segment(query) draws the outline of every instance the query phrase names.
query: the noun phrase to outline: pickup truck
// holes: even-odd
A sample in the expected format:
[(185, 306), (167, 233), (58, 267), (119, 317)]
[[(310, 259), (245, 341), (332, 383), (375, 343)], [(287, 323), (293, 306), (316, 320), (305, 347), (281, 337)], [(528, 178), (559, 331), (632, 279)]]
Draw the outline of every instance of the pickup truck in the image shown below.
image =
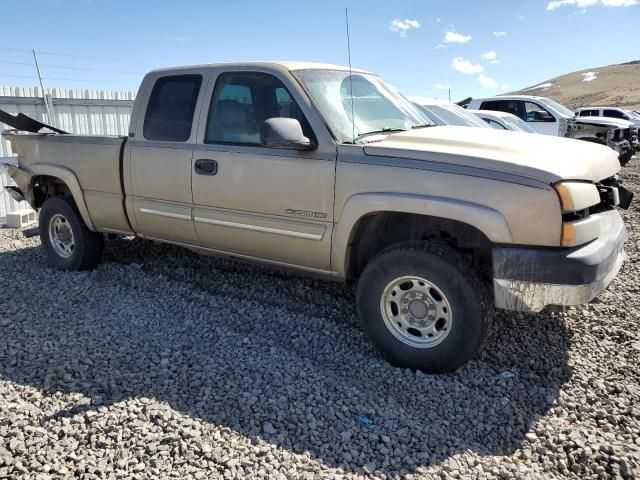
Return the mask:
[(616, 151), (621, 165), (626, 165), (635, 153), (639, 145), (638, 128), (627, 120), (611, 118), (596, 118), (575, 116), (573, 112), (564, 106), (546, 97), (522, 95), (501, 95), (496, 97), (464, 100), (463, 106), (469, 109), (501, 111), (513, 114), (525, 121), (537, 132), (543, 134), (578, 139), (609, 146)]
[(365, 333), (384, 356), (397, 366), (434, 372), (453, 371), (478, 354), (489, 329), (494, 307), (535, 313), (546, 307), (587, 303), (604, 290), (618, 272), (624, 259), (625, 226), (616, 208), (628, 208), (633, 194), (620, 183), (617, 154), (607, 147), (574, 140), (489, 129), (433, 125), (414, 104), (378, 76), (359, 69), (299, 62), (262, 63), (250, 62), (179, 67), (153, 71), (145, 76), (134, 104), (128, 137), (80, 136), (47, 130), (44, 124), (5, 114), (5, 122), (19, 129), (4, 132), (18, 156), (18, 163), (7, 168), (16, 185), (10, 188), (11, 195), (39, 210), (39, 233), (49, 266), (65, 270), (92, 269), (100, 262), (105, 234), (131, 235), (179, 245), (205, 253), (262, 263), (335, 279), (356, 286), (357, 311)]

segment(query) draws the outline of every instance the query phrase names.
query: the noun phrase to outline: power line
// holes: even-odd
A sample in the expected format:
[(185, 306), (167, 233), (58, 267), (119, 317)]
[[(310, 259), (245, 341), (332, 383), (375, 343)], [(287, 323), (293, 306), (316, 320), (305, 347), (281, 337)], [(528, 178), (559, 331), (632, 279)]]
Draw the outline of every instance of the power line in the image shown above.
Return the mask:
[[(116, 81), (103, 81), (99, 80), (79, 79), (66, 78), (52, 77), (43, 77), (41, 78), (48, 80), (66, 81), (77, 82), (86, 82), (93, 83), (110, 84), (114, 83), (123, 84), (129, 84), (132, 82)], [(32, 78), (37, 78), (35, 77), (29, 77)]]
[(0, 77), (19, 78), (25, 78), (36, 79), (39, 78), (35, 76), (21, 75), (2, 74), (1, 74), (0, 73)]
[[(40, 64), (41, 67), (53, 68), (60, 69), (77, 70), (92, 71), (96, 71), (114, 73), (122, 73), (129, 74), (144, 75), (144, 72), (137, 71), (117, 70), (105, 69), (89, 67), (80, 67), (63, 65), (45, 64)], [(28, 66), (32, 66), (35, 64), (32, 62), (21, 62), (0, 60), (0, 64), (23, 65)]]
[[(60, 52), (50, 51), (44, 51), (36, 50), (37, 55), (47, 55), (81, 59), (90, 60), (113, 62), (117, 63), (134, 64), (132, 63), (138, 64), (140, 63), (136, 60), (118, 59), (110, 58), (70, 54)], [(0, 47), (0, 51), (22, 52), (27, 53), (32, 53), (32, 50), (12, 48)]]
[(59, 56), (73, 58), (94, 60), (121, 63), (138, 63), (137, 61), (131, 60), (113, 59), (100, 57), (86, 56), (54, 52), (42, 51), (37, 51), (38, 54), (43, 55)]
[(21, 52), (31, 53), (31, 50), (21, 49), (12, 48), (0, 47), (0, 50), (4, 51), (8, 51)]

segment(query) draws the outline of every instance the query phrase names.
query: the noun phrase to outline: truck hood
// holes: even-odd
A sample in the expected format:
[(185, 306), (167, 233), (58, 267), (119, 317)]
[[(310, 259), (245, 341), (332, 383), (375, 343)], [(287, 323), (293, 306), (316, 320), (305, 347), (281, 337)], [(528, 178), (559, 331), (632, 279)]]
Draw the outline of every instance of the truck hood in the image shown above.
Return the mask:
[(381, 141), (363, 145), (365, 155), (427, 161), (437, 164), (456, 165), (531, 178), (549, 184), (562, 180), (579, 180), (596, 182), (615, 175), (621, 168), (615, 151), (608, 147), (578, 140), (555, 137), (546, 135), (468, 127), (446, 126), (437, 126), (391, 134)]
[(580, 124), (599, 126), (612, 127), (620, 129), (624, 129), (633, 127), (633, 123), (629, 121), (622, 119), (613, 118), (605, 117), (575, 117), (570, 121)]

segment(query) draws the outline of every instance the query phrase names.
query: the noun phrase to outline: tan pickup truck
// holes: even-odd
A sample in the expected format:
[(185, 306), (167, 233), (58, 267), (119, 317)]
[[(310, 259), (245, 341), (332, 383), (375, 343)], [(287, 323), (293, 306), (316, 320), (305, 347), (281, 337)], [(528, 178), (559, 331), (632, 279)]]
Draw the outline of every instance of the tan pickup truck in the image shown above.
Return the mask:
[(617, 154), (609, 148), (569, 139), (487, 129), (433, 125), (414, 105), (376, 74), (338, 66), (287, 62), (219, 64), (182, 67), (153, 71), (145, 77), (135, 103), (128, 137), (101, 137), (51, 133), (4, 132), (18, 155), (18, 166), (7, 167), (16, 184), (9, 192), (40, 210), (40, 234), (49, 265), (66, 270), (92, 269), (101, 259), (104, 233), (131, 235), (172, 243), (207, 253), (265, 263), (357, 284), (357, 308), (364, 330), (376, 347), (395, 365), (435, 372), (452, 371), (476, 355), (488, 333), (493, 307), (534, 312), (549, 306), (587, 303), (607, 287), (624, 261), (625, 227), (615, 207), (628, 208), (633, 195), (620, 184)]

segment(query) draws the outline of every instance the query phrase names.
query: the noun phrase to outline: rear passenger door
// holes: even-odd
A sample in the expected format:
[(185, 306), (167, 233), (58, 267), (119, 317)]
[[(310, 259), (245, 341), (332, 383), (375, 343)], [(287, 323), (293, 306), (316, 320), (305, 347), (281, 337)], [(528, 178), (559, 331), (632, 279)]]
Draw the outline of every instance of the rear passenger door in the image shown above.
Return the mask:
[[(330, 251), (333, 222), (333, 204), (336, 146), (303, 92), (290, 80), (286, 87), (281, 78), (287, 74), (277, 71), (221, 71), (213, 74), (202, 114), (192, 167), (195, 229), (201, 246), (230, 254), (324, 271), (330, 271)], [(296, 118), (301, 124), (305, 135), (318, 146), (313, 152), (263, 147), (260, 141), (260, 131), (265, 120), (274, 117)]]
[(191, 186), (191, 163), (196, 134), (200, 101), (206, 82), (206, 70), (190, 69), (178, 75), (166, 75), (156, 74), (146, 82), (150, 91), (139, 94), (147, 97), (147, 103), (141, 106), (135, 119), (135, 134), (126, 145), (124, 172), (128, 172), (130, 177), (125, 177), (125, 186), (127, 193), (127, 209), (135, 231), (147, 237), (191, 245), (198, 244), (192, 217), (193, 201)]

